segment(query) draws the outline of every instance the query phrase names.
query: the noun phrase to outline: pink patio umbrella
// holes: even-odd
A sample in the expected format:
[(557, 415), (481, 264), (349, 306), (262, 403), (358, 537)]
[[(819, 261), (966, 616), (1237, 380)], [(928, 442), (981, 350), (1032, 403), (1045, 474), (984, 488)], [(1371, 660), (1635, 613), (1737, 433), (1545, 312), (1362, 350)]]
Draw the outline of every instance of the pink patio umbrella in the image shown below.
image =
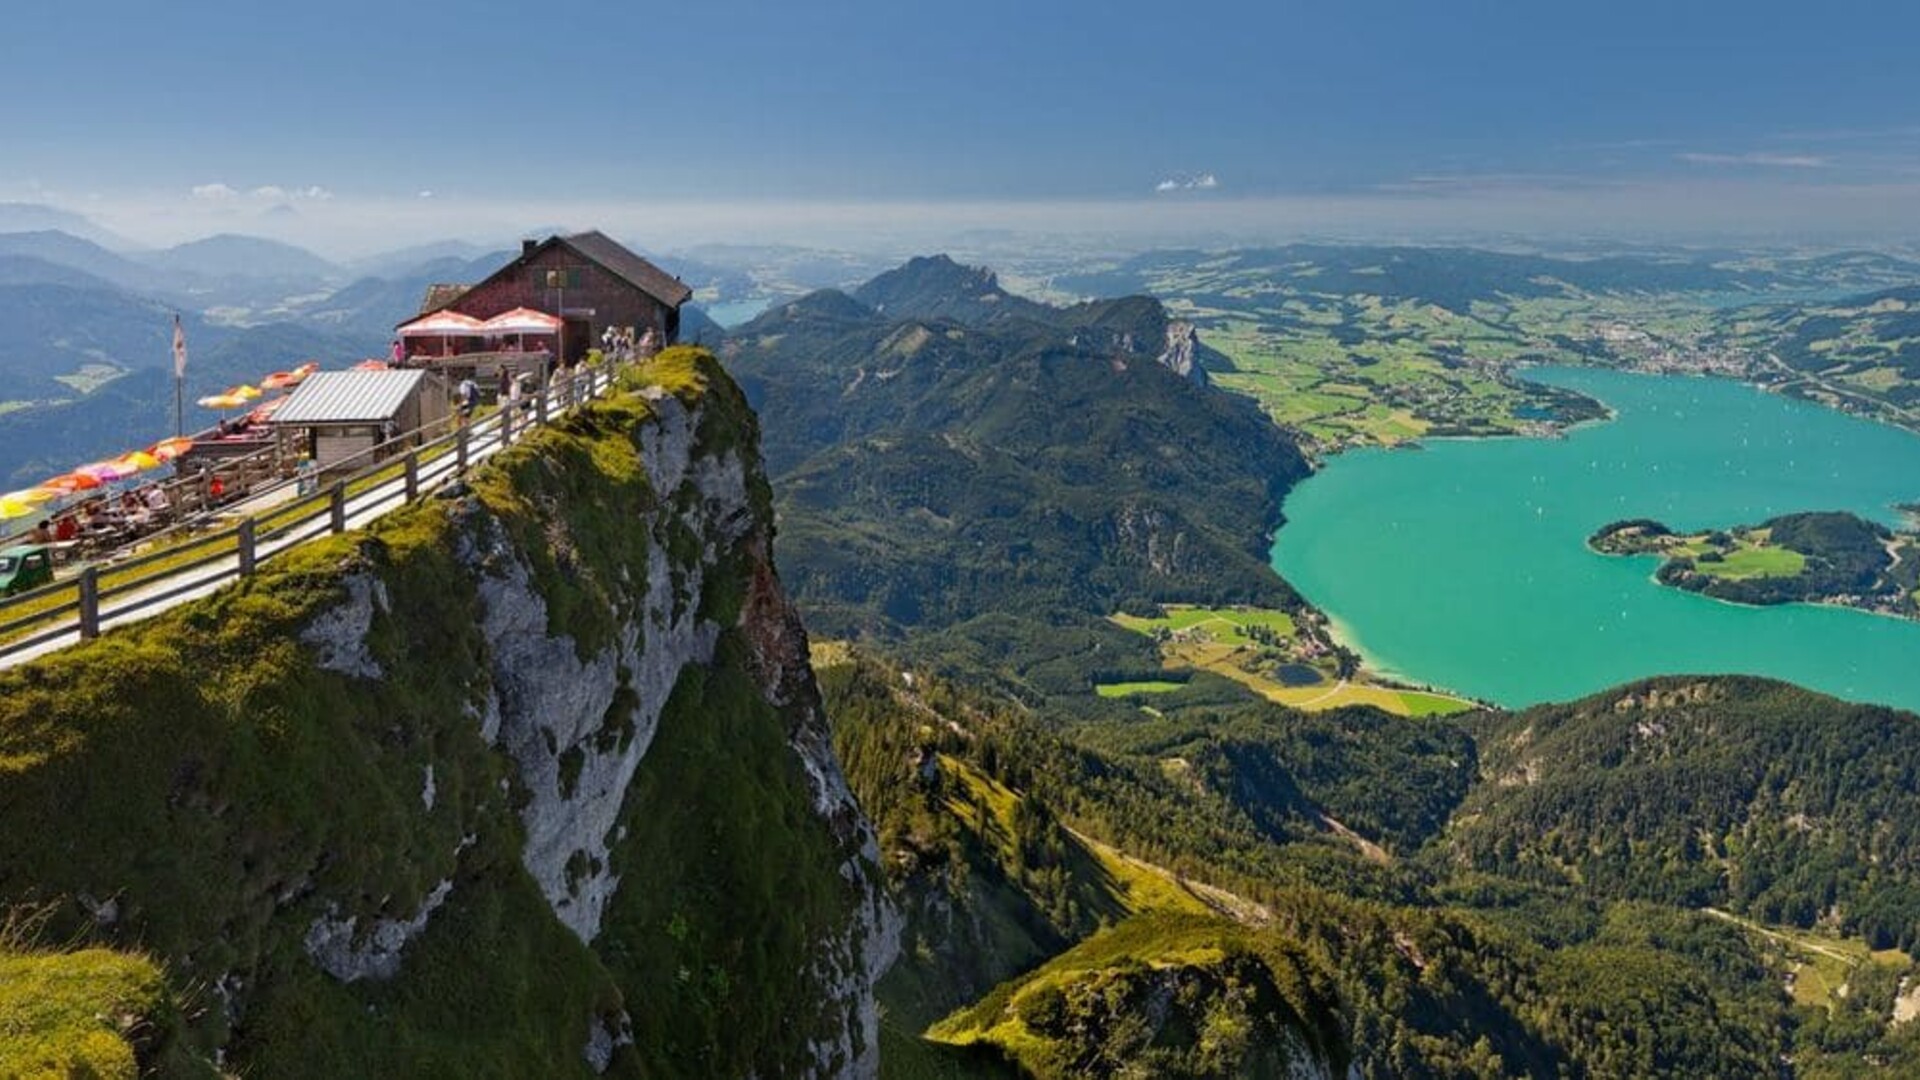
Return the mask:
[(559, 317), (525, 307), (519, 307), (489, 318), (482, 326), (491, 335), (515, 337), (517, 347), (524, 349), (524, 334), (558, 334), (563, 324)]
[(79, 466), (74, 472), (92, 477), (104, 484), (127, 478), (139, 471), (128, 464), (118, 460), (109, 460)]
[(442, 310), (430, 313), (401, 326), (396, 333), (403, 339), (421, 337), (440, 337), (449, 347), (453, 338), (475, 338), (488, 336), (481, 319), (455, 311)]

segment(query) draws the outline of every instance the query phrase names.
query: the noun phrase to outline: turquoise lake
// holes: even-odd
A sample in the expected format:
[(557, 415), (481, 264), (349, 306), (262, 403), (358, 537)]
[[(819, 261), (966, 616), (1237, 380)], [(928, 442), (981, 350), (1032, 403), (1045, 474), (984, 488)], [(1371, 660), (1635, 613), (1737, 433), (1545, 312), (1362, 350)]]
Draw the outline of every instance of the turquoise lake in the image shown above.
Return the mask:
[(1651, 578), (1658, 559), (1605, 557), (1587, 550), (1584, 539), (1607, 521), (1650, 516), (1683, 530), (1751, 523), (1788, 511), (1841, 509), (1898, 525), (1896, 503), (1920, 501), (1920, 436), (1724, 380), (1640, 375), (1590, 369), (1544, 368), (1527, 372), (1529, 379), (1582, 391), (1612, 407), (1616, 419), (1577, 428), (1564, 439), (1436, 440), (1419, 451), (1359, 450), (1338, 455), (1290, 494), (1272, 556), (1278, 571), (1333, 618), (1343, 640), (1384, 673), (1512, 706), (1573, 698), (1640, 677), (1676, 673), (1746, 673), (1781, 678), (1844, 698), (1920, 709), (1920, 623), (1820, 606), (1742, 607), (1659, 586)]

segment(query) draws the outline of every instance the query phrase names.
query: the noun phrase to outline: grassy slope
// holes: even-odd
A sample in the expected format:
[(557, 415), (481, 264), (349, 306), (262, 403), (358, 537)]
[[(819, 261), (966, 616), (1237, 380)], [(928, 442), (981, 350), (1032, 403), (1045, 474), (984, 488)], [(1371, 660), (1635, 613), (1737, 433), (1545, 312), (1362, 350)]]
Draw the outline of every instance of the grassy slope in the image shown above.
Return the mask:
[(130, 1080), (139, 1074), (139, 1058), (176, 1075), (213, 1075), (209, 1064), (194, 1060), (176, 1043), (180, 1022), (177, 1007), (158, 967), (146, 958), (102, 949), (86, 949), (68, 953), (37, 953), (0, 949), (0, 1077), (86, 1076), (109, 1080)]
[[(1277, 939), (1217, 918), (1169, 915), (1139, 917), (1093, 937), (931, 1028), (933, 1040), (961, 1046), (984, 1044), (996, 1047), (1037, 1078), (1126, 1075), (1128, 1069), (1156, 1060), (1167, 1075), (1188, 1075), (1186, 1061), (1194, 1061), (1202, 1071), (1231, 1070), (1231, 1075), (1287, 1076), (1289, 1032), (1300, 1039), (1300, 1049), (1331, 1060), (1338, 1075), (1346, 1055), (1335, 993), (1312, 963)], [(1144, 1022), (1147, 999), (1171, 991), (1171, 1013), (1152, 1029)]]

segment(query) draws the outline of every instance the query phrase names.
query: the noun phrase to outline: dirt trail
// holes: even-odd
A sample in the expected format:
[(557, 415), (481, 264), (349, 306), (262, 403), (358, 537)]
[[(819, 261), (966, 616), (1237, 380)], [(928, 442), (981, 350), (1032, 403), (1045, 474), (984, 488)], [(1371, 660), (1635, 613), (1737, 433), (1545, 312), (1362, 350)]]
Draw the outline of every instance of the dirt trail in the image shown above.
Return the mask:
[(1392, 856), (1383, 848), (1348, 828), (1342, 823), (1321, 811), (1316, 811), (1320, 823), (1335, 835), (1355, 845), (1366, 858), (1378, 863), (1387, 864), (1392, 862)]
[(1709, 907), (1700, 909), (1705, 913), (1732, 923), (1778, 943), (1833, 959), (1850, 967), (1858, 966), (1860, 958), (1824, 945), (1787, 935), (1719, 909)]

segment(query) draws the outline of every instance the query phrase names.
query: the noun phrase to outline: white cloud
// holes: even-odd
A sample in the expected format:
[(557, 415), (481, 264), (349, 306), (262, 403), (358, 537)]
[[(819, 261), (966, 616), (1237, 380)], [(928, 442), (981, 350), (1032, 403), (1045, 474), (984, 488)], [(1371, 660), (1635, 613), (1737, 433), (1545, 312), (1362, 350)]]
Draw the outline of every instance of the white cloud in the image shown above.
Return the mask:
[(280, 203), (294, 200), (311, 201), (328, 201), (334, 198), (333, 192), (325, 188), (317, 185), (289, 188), (278, 185), (264, 185), (250, 190), (249, 196), (259, 200)]
[(232, 198), (239, 194), (236, 189), (224, 183), (215, 182), (193, 186), (191, 192), (196, 199), (211, 200), (224, 200)]
[(420, 190), (417, 195), (418, 198), (424, 200), (429, 200), (435, 198), (435, 193), (430, 190)]
[(1204, 173), (1171, 177), (1162, 180), (1155, 185), (1155, 191), (1163, 193), (1187, 190), (1213, 190), (1220, 186), (1216, 174)]
[(1829, 159), (1815, 155), (1754, 152), (1737, 154), (1690, 152), (1677, 155), (1678, 160), (1691, 164), (1710, 165), (1779, 167), (1788, 168), (1825, 168), (1831, 164)]

